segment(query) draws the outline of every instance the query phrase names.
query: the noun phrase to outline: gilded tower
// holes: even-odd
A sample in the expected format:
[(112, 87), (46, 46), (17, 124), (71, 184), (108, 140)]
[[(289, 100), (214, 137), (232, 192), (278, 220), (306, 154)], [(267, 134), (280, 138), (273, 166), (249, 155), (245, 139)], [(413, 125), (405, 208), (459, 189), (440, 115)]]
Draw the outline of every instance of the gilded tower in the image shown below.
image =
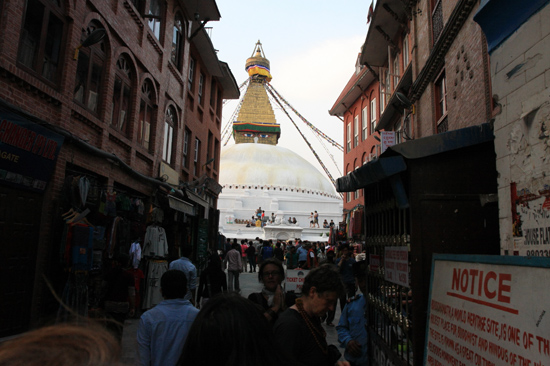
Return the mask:
[(280, 126), (276, 121), (274, 112), (265, 87), (265, 83), (269, 82), (272, 78), (270, 72), (270, 65), (269, 60), (265, 57), (261, 43), (258, 41), (254, 48), (253, 54), (246, 62), (245, 68), (249, 75), (250, 81), (246, 92), (243, 98), (241, 107), (237, 116), (237, 120), (233, 122), (233, 134), (236, 144), (243, 143), (258, 143), (263, 144), (276, 145), (280, 136)]

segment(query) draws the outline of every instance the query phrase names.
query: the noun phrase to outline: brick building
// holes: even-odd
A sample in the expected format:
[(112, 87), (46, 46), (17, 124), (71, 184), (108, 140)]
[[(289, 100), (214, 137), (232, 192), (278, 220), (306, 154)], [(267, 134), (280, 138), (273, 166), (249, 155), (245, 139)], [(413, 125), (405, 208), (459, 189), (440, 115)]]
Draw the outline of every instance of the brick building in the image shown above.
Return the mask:
[[(0, 307), (0, 337), (13, 335), (52, 319), (59, 307), (46, 284), (59, 294), (68, 289), (72, 280), (90, 281), (116, 253), (127, 253), (132, 242), (139, 240), (143, 247), (146, 231), (153, 223), (164, 230), (168, 245), (165, 253), (148, 253), (160, 260), (179, 258), (181, 245), (190, 244), (195, 248), (194, 258), (201, 261), (207, 248), (216, 246), (218, 222), (217, 206), (221, 119), (223, 99), (239, 98), (238, 87), (227, 64), (219, 60), (205, 27), (207, 22), (221, 19), (215, 1), (159, 0), (59, 1), (36, 0), (14, 1), (0, 2), (0, 230), (1, 234), (0, 287), (3, 297)], [(89, 233), (84, 240), (66, 236), (77, 226)], [(91, 290), (86, 294), (89, 307), (97, 306), (97, 298)], [(88, 309), (78, 308), (77, 312), (85, 315)]]
[(550, 14), (550, 1), (544, 0), (520, 4), (510, 1), (485, 1), (474, 18), (480, 25), (487, 37), (491, 62), (492, 91), (497, 103), (494, 114), (495, 142), (498, 176), (499, 225), (502, 255), (516, 255), (532, 257), (550, 257), (550, 179), (547, 174), (550, 156), (550, 28), (548, 21)]
[[(497, 181), (492, 127), (493, 107), (489, 61), (485, 36), (474, 19), (477, 2), (465, 0), (448, 1), (428, 0), (413, 1), (379, 0), (368, 14), (369, 30), (357, 60), (355, 72), (330, 111), (331, 115), (339, 116), (344, 124), (344, 165), (346, 175), (337, 180), (337, 191), (346, 193), (345, 205), (352, 227), (348, 229), (348, 237), (365, 243), (368, 258), (381, 264), (367, 273), (369, 310), (368, 317), (372, 364), (418, 365), (423, 364), (427, 302), (428, 298), (432, 253), (499, 254), (498, 210), (496, 201)], [(398, 251), (405, 247), (408, 254), (408, 263), (400, 282), (387, 276), (384, 267), (385, 252)]]

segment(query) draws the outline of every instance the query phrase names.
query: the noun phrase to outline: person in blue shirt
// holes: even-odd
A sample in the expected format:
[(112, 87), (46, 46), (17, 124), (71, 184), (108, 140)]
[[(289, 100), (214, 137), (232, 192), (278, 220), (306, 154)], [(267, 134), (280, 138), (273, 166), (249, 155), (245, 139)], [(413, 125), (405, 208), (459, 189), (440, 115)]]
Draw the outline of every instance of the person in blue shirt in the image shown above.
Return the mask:
[(178, 270), (169, 270), (161, 276), (161, 290), (164, 300), (151, 309), (147, 311), (141, 316), (137, 333), (139, 360), (141, 366), (173, 366), (177, 364), (190, 329), (199, 312), (189, 301), (184, 299), (187, 292), (187, 279), (185, 274)]
[[(358, 294), (347, 303), (342, 313), (338, 324), (336, 328), (341, 347), (345, 348), (344, 358), (352, 365), (368, 365), (368, 336), (366, 327), (367, 323), (365, 315), (367, 303), (365, 296)], [(353, 269), (356, 283), (362, 293), (366, 294), (366, 261), (354, 262)]]
[(185, 273), (186, 276), (188, 289), (184, 300), (189, 300), (195, 306), (196, 291), (197, 285), (197, 271), (195, 265), (191, 262), (190, 258), (192, 253), (192, 247), (189, 245), (184, 245), (181, 250), (182, 257), (178, 259), (171, 262), (169, 266), (169, 270), (179, 270)]
[(298, 259), (298, 267), (300, 268), (304, 268), (307, 261), (308, 249), (306, 249), (304, 245), (300, 245), (297, 249)]

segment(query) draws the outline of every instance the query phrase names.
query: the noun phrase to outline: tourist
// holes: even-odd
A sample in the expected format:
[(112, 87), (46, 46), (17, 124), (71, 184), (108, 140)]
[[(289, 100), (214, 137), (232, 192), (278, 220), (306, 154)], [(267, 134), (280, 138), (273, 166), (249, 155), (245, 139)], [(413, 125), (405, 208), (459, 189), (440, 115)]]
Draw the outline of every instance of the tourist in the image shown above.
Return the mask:
[(201, 310), (191, 328), (180, 359), (178, 365), (182, 366), (195, 365), (253, 366), (261, 365), (266, 366), (296, 365), (276, 342), (267, 320), (256, 304), (234, 293), (218, 295), (207, 303)]
[(294, 305), (280, 315), (274, 325), (273, 330), (279, 345), (289, 353), (293, 360), (307, 366), (327, 366), (336, 364), (341, 365), (349, 365), (349, 363), (338, 361), (341, 355), (336, 346), (328, 345), (326, 339), (326, 333), (320, 322), (320, 317), (324, 316), (329, 309), (334, 309), (340, 294), (343, 290), (343, 285), (337, 272), (330, 266), (324, 265), (310, 271), (305, 278), (302, 289), (302, 295)]
[(247, 259), (250, 267), (250, 273), (255, 272), (256, 272), (256, 249), (253, 244), (254, 243), (250, 241), (249, 246), (246, 250)]
[(224, 260), (224, 267), (227, 267), (228, 275), (228, 290), (240, 292), (239, 275), (242, 271), (242, 257), (240, 247), (237, 243), (233, 243), (232, 249), (228, 252)]
[[(335, 263), (335, 252), (333, 248), (329, 248), (326, 252), (326, 259), (324, 262), (320, 262), (321, 265), (326, 263), (327, 264), (332, 266), (335, 271), (338, 271), (338, 268)], [(336, 309), (335, 308), (333, 309), (329, 309), (328, 313), (327, 311), (326, 321), (327, 326), (334, 326), (333, 322), (335, 318)]]
[(340, 258), (336, 259), (335, 263), (338, 266), (342, 281), (344, 283), (346, 291), (341, 294), (340, 301), (340, 306), (342, 313), (345, 305), (348, 298), (352, 298), (355, 294), (356, 289), (355, 286), (355, 278), (353, 274), (353, 265), (356, 261), (351, 254), (347, 243), (344, 243), (339, 246), (338, 251)]
[(260, 250), (260, 255), (262, 259), (262, 262), (272, 257), (273, 257), (273, 249), (271, 240), (267, 240), (269, 241), (263, 241), (263, 245)]
[(251, 293), (247, 298), (261, 307), (267, 320), (272, 324), (273, 324), (280, 314), (290, 306), (294, 305), (295, 296), (286, 295), (282, 289), (281, 284), (285, 277), (284, 269), (281, 262), (274, 258), (270, 258), (263, 262), (259, 269), (258, 276), (259, 282), (264, 285), (261, 292), (257, 293)]
[(305, 267), (307, 260), (308, 250), (302, 245), (297, 248), (298, 260), (298, 264), (299, 268), (305, 268)]
[(314, 216), (313, 212), (311, 212), (309, 217), (310, 221), (310, 227), (314, 227)]
[(281, 249), (281, 244), (279, 240), (275, 245), (275, 247), (273, 250), (273, 257), (280, 261), (282, 263), (284, 260), (284, 252), (282, 248)]
[(244, 239), (242, 240), (241, 241), (241, 245), (242, 261), (241, 259), (242, 267), (242, 272), (246, 272), (247, 270), (247, 258), (246, 251), (248, 248), (248, 244), (246, 240)]
[(199, 285), (197, 295), (197, 307), (201, 308), (209, 299), (218, 294), (223, 292), (227, 292), (227, 280), (225, 272), (222, 270), (220, 258), (215, 254), (210, 254), (206, 269), (200, 274)]
[(319, 219), (317, 211), (315, 211), (313, 216), (314, 220), (313, 219), (314, 223), (313, 227), (315, 227), (316, 224), (318, 229), (320, 227), (319, 224)]
[(326, 219), (325, 219), (323, 223), (323, 228), (329, 228), (329, 224)]
[(293, 224), (297, 224), (297, 221), (295, 217), (293, 217), (292, 222)]
[[(349, 361), (351, 365), (368, 365), (368, 346), (367, 321), (365, 315), (367, 304), (365, 296), (358, 294), (347, 303), (342, 313), (338, 324), (336, 328), (338, 333), (338, 340), (345, 349), (344, 358)], [(353, 264), (353, 270), (357, 286), (360, 290), (362, 294), (366, 294), (366, 273), (367, 265), (366, 261), (360, 261)]]
[(186, 244), (181, 248), (181, 252), (182, 256), (181, 258), (171, 262), (169, 266), (169, 270), (179, 270), (185, 273), (187, 279), (187, 283), (188, 289), (186, 297), (185, 295), (185, 300), (189, 300), (195, 306), (195, 302), (197, 283), (197, 271), (195, 265), (191, 262), (190, 258), (192, 253), (192, 249), (191, 245)]
[(184, 299), (187, 293), (187, 279), (185, 274), (178, 270), (169, 270), (162, 275), (160, 282), (161, 290), (164, 300), (151, 309), (145, 312), (141, 317), (137, 332), (137, 338), (140, 366), (176, 366), (190, 328), (197, 315), (199, 310), (192, 305), (190, 301)]
[(310, 269), (314, 268), (318, 266), (318, 260), (316, 252), (316, 244), (312, 244), (308, 243), (306, 245), (307, 252), (308, 250), (306, 264), (306, 268)]
[(298, 255), (296, 251), (296, 247), (289, 244), (288, 250), (285, 257), (287, 269), (294, 269), (298, 267)]

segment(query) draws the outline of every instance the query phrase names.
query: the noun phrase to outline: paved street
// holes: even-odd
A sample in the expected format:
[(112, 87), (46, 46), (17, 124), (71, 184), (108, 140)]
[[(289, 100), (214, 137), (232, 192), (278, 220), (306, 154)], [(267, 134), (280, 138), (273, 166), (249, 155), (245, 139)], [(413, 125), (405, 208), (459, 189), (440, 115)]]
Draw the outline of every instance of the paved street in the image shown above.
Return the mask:
[[(125, 324), (122, 343), (122, 361), (127, 365), (138, 365), (137, 356), (136, 333), (139, 319), (128, 319)], [(241, 273), (240, 278), (241, 294), (246, 297), (253, 292), (259, 292), (261, 289), (261, 285), (258, 281), (258, 277), (257, 273)], [(327, 333), (327, 339), (328, 343), (338, 345), (336, 328), (323, 325)], [(334, 324), (337, 324), (340, 317), (340, 311), (339, 306), (337, 306)], [(339, 350), (343, 353), (343, 349)]]

